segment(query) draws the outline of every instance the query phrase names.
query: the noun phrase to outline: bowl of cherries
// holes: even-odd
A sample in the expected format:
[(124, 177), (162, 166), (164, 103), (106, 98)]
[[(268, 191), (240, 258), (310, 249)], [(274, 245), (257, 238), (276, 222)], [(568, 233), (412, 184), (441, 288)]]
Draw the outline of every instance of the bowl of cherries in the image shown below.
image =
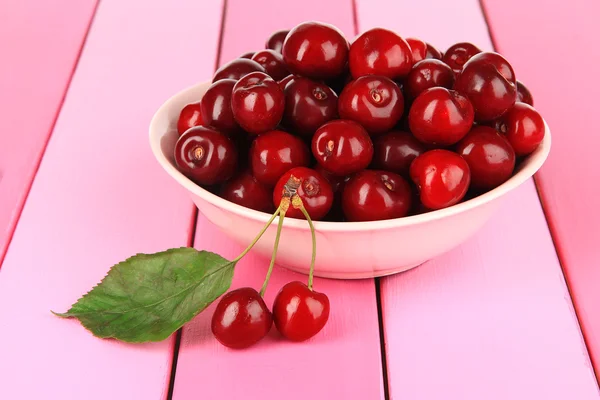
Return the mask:
[[(266, 49), (244, 54), (219, 68), (211, 80), (189, 87), (167, 100), (154, 115), (149, 129), (152, 152), (166, 172), (190, 193), (192, 199), (204, 216), (234, 240), (246, 247), (264, 227), (264, 236), (252, 249), (267, 258), (272, 254), (278, 226), (270, 223), (287, 203), (276, 260), (283, 267), (307, 274), (314, 258), (315, 276), (338, 278), (363, 278), (387, 275), (413, 268), (458, 246), (481, 228), (501, 203), (502, 198), (528, 180), (542, 166), (550, 151), (551, 139), (547, 123), (533, 107), (533, 97), (523, 83), (517, 80), (513, 67), (501, 54), (483, 51), (469, 42), (456, 43), (443, 53), (419, 39), (403, 38), (388, 29), (376, 28), (364, 32), (350, 42), (335, 26), (311, 20), (267, 38)], [(307, 213), (313, 224), (319, 251), (313, 256), (312, 226), (306, 222)]]

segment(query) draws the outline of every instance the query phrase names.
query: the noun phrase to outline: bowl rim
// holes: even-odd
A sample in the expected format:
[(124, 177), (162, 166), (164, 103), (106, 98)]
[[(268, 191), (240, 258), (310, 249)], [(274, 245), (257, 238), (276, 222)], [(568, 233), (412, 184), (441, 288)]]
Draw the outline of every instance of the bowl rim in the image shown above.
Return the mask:
[[(528, 156), (529, 162), (519, 171), (501, 185), (483, 194), (468, 200), (443, 209), (431, 211), (421, 214), (386, 220), (358, 222), (344, 222), (314, 221), (315, 229), (320, 232), (351, 232), (378, 230), (412, 226), (430, 222), (463, 213), (493, 201), (522, 185), (540, 169), (548, 157), (551, 146), (551, 132), (544, 119), (545, 133), (543, 141), (533, 153)], [(271, 218), (271, 214), (247, 208), (224, 199), (212, 193), (196, 184), (180, 172), (169, 160), (162, 151), (161, 140), (167, 131), (161, 132), (158, 127), (160, 119), (172, 108), (174, 104), (179, 102), (179, 98), (210, 85), (210, 80), (196, 84), (179, 91), (162, 104), (152, 117), (149, 128), (150, 147), (157, 161), (168, 174), (192, 194), (201, 198), (211, 204), (234, 214), (253, 220), (265, 223)], [(285, 227), (309, 230), (306, 220), (287, 218), (283, 221)]]

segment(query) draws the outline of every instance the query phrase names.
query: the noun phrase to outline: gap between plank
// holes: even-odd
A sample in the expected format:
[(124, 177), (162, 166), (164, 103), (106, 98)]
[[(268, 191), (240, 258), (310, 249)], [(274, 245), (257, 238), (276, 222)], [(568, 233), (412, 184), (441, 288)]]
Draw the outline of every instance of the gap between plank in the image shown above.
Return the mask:
[(381, 278), (377, 277), (375, 280), (375, 285), (377, 308), (379, 329), (380, 343), (380, 348), (382, 368), (382, 373), (384, 389), (384, 396), (385, 400), (390, 400), (389, 383), (387, 368), (387, 361), (384, 329), (382, 305), (381, 294)]

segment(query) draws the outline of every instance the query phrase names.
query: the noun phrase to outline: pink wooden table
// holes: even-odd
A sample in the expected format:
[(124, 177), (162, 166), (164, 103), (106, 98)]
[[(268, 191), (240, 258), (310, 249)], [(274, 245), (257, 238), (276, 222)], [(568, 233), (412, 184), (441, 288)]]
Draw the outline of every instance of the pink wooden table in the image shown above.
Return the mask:
[[(600, 119), (594, 94), (600, 90), (600, 81), (588, 78), (599, 66), (600, 4), (595, 0), (548, 1), (438, 0), (403, 1), (391, 0), (0, 0), (0, 291), (0, 399), (317, 399), (504, 400), (509, 399), (600, 400), (600, 234), (598, 130)], [(307, 343), (291, 344), (273, 337), (246, 351), (230, 351), (214, 341), (207, 324), (210, 312), (204, 313), (166, 341), (148, 345), (128, 345), (93, 337), (76, 322), (57, 319), (48, 310), (62, 310), (103, 277), (110, 266), (136, 252), (150, 252), (190, 244), (231, 257), (241, 250), (196, 212), (186, 193), (164, 173), (150, 155), (146, 128), (155, 109), (174, 92), (210, 77), (215, 67), (249, 50), (261, 49), (269, 33), (312, 19), (334, 23), (350, 37), (377, 25), (393, 29), (403, 36), (417, 36), (443, 49), (457, 41), (470, 41), (485, 49), (503, 52), (534, 94), (535, 103), (553, 130), (553, 147), (549, 160), (537, 176), (513, 194), (481, 232), (459, 248), (406, 273), (385, 278), (354, 281), (319, 280), (318, 287), (329, 295), (333, 306), (330, 321), (322, 334)], [(265, 261), (250, 254), (236, 271), (234, 286), (259, 285), (265, 272)], [(270, 304), (277, 288), (296, 275), (279, 267), (265, 296)]]

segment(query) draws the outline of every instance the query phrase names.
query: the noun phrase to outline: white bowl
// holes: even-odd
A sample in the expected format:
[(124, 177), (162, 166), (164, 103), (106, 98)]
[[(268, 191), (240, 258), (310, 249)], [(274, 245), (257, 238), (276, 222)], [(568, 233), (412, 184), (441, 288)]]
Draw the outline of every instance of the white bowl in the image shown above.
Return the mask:
[[(314, 222), (317, 233), (317, 253), (315, 271), (316, 276), (345, 279), (368, 278), (396, 273), (415, 267), (456, 247), (480, 229), (497, 208), (502, 197), (525, 182), (542, 166), (548, 155), (551, 145), (551, 136), (547, 124), (544, 142), (519, 167), (518, 171), (504, 184), (480, 196), (448, 208), (413, 216), (390, 220), (367, 222)], [(200, 100), (211, 83), (204, 82), (183, 90), (165, 102), (154, 115), (150, 125), (150, 144), (155, 157), (166, 172), (190, 193), (192, 199), (199, 209), (210, 221), (235, 241), (244, 246), (248, 245), (268, 220), (271, 215), (234, 204), (213, 194), (194, 183), (177, 170), (174, 163), (173, 150), (177, 137), (176, 124), (181, 109), (187, 104)], [(292, 270), (308, 274), (311, 256), (311, 235), (306, 221), (286, 217), (276, 263)], [(270, 259), (277, 224), (273, 223), (259, 242), (252, 250)]]

